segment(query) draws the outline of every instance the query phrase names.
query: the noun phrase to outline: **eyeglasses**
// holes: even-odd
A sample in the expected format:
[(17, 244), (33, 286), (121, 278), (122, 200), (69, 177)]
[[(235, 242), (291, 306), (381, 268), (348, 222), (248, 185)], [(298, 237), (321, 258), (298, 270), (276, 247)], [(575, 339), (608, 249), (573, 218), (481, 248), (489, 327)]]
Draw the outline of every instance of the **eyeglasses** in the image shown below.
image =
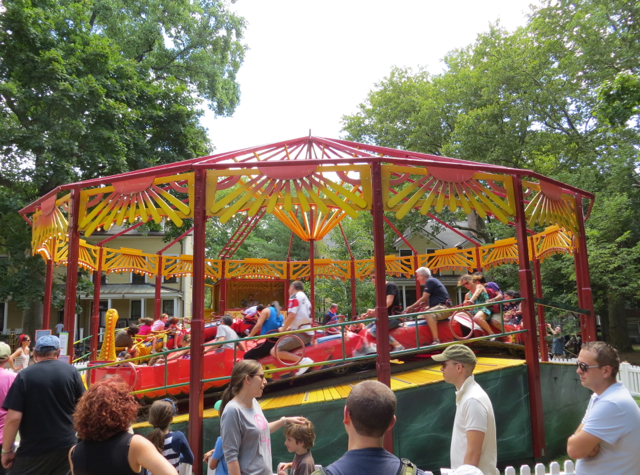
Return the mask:
[(164, 398), (166, 399), (162, 399), (162, 401), (170, 403), (172, 405), (175, 415), (177, 412), (177, 408), (174, 401), (173, 400), (169, 398)]
[(465, 366), (461, 363), (450, 360), (447, 360), (442, 363), (442, 368), (444, 368), (446, 367), (448, 363), (459, 364), (462, 366)]
[(582, 362), (578, 362), (576, 364), (577, 366), (582, 372), (586, 373), (591, 368), (599, 368), (602, 366), (598, 365), (587, 365), (586, 363)]

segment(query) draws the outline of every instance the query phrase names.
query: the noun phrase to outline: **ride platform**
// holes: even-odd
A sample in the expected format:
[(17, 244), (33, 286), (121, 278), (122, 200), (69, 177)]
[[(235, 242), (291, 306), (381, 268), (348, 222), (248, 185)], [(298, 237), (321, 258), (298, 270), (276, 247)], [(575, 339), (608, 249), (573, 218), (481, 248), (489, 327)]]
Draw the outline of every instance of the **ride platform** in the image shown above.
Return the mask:
[[(390, 386), (398, 398), (397, 421), (393, 430), (395, 455), (410, 459), (422, 469), (435, 470), (449, 465), (449, 449), (455, 409), (455, 388), (443, 380), (439, 365), (428, 359), (421, 367), (405, 369), (403, 364), (395, 364)], [(524, 360), (480, 355), (473, 375), (492, 400), (496, 419), (498, 442), (498, 457), (500, 465), (533, 462), (530, 419), (527, 368)], [(327, 465), (339, 458), (347, 450), (347, 436), (342, 423), (344, 402), (353, 387), (363, 380), (376, 379), (372, 371), (347, 375), (334, 381), (325, 381), (321, 387), (290, 388), (267, 394), (259, 401), (268, 421), (281, 417), (299, 415), (307, 417), (314, 423), (317, 439), (312, 450), (316, 463)], [(566, 440), (579, 424), (590, 395), (580, 384), (573, 365), (541, 364), (548, 456), (552, 457), (566, 448)], [(212, 449), (219, 434), (219, 414), (212, 408), (204, 411), (204, 451)], [(286, 450), (282, 430), (272, 434), (272, 451), (274, 463), (291, 460)], [(172, 428), (186, 433), (189, 421), (188, 414), (174, 417)], [(134, 424), (135, 433), (147, 434), (151, 429), (148, 423)]]

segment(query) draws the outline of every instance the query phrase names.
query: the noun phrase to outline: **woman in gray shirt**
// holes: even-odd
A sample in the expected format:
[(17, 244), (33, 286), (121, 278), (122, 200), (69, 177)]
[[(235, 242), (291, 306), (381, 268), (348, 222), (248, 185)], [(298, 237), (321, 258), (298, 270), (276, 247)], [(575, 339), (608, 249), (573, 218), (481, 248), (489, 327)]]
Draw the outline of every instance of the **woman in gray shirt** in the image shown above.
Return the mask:
[(283, 427), (287, 423), (302, 423), (303, 419), (296, 417), (283, 417), (273, 422), (268, 423), (256, 399), (261, 396), (266, 383), (264, 376), (264, 371), (260, 363), (254, 360), (242, 360), (234, 365), (229, 385), (223, 394), (220, 411), (221, 417), (221, 434), (224, 454), (230, 475), (273, 475), (270, 434)]

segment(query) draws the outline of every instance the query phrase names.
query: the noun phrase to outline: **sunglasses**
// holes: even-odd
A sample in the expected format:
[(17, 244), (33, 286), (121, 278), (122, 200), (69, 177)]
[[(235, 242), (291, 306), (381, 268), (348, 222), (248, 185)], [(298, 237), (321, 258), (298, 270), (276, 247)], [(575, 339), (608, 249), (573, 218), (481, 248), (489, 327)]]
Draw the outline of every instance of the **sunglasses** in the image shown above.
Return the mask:
[(166, 399), (162, 399), (162, 401), (170, 403), (172, 405), (175, 415), (177, 412), (177, 408), (174, 401), (173, 400), (169, 398), (164, 398)]
[(602, 366), (598, 365), (587, 365), (586, 363), (582, 362), (577, 362), (576, 364), (579, 369), (583, 372), (586, 373), (591, 368), (598, 368)]

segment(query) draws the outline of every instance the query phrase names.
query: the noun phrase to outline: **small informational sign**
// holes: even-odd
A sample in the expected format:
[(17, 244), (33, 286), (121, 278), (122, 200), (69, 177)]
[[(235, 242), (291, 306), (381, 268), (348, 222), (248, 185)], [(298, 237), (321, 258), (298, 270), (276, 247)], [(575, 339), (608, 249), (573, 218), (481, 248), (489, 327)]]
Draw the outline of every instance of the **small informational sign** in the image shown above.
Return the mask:
[(69, 364), (70, 362), (71, 364), (71, 360), (69, 355), (59, 355), (58, 359), (61, 361), (62, 361)]
[(36, 343), (38, 339), (43, 336), (50, 335), (52, 333), (50, 329), (37, 329), (39, 330), (35, 330), (35, 341)]
[(62, 356), (67, 355), (67, 351), (69, 334), (68, 332), (62, 332), (59, 334), (60, 344), (60, 356)]

